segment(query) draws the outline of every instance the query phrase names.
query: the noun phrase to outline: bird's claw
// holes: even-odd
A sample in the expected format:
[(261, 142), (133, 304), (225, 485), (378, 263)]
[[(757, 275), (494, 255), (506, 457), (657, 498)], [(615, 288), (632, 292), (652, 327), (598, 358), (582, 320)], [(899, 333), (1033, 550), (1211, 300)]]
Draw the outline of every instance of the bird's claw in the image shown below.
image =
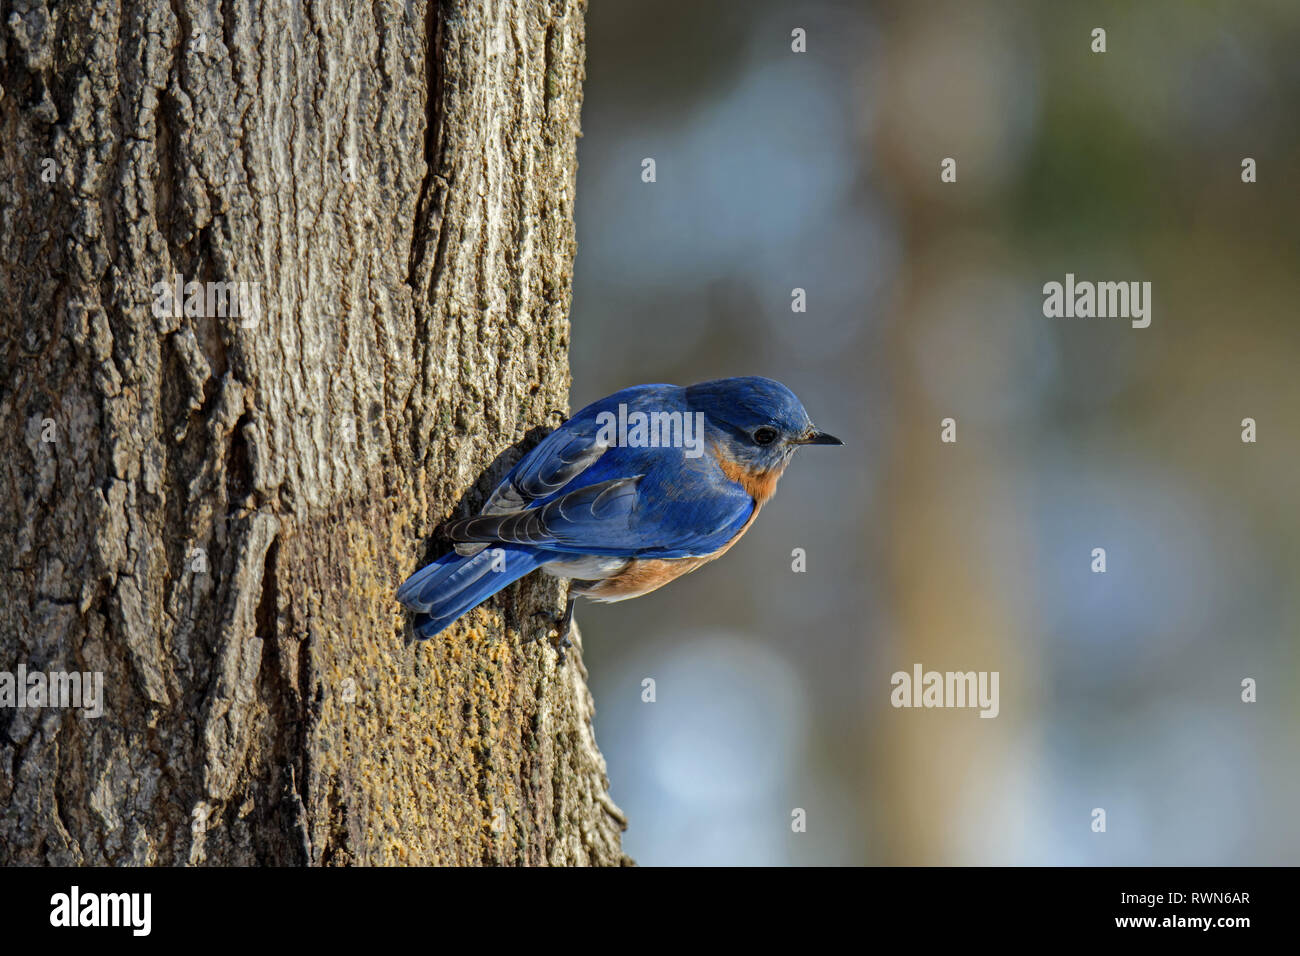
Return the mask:
[(556, 664), (563, 665), (566, 660), (565, 650), (574, 646), (569, 638), (572, 628), (576, 598), (570, 597), (567, 602), (564, 612), (558, 616), (548, 611), (537, 611), (536, 615), (546, 618), (552, 625), (547, 634), (554, 632), (557, 636), (550, 641), (558, 656)]
[(557, 665), (562, 666), (566, 663), (567, 658), (566, 649), (573, 646), (568, 637), (567, 631), (559, 636), (558, 640), (552, 642), (552, 645), (556, 651), (557, 655)]

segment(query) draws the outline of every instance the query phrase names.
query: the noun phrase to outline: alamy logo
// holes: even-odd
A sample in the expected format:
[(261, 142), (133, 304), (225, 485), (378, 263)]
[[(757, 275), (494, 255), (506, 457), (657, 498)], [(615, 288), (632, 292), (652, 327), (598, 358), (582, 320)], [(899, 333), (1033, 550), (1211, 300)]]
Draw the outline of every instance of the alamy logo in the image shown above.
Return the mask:
[(103, 715), (103, 672), (56, 672), (28, 671), (25, 665), (20, 664), (16, 673), (0, 670), (0, 707), (10, 707), (18, 709), (51, 707), (62, 708), (81, 708), (87, 718), (97, 718)]
[(896, 708), (914, 707), (937, 708), (951, 708), (980, 707), (980, 718), (995, 718), (999, 712), (999, 672), (951, 672), (923, 671), (921, 663), (916, 663), (911, 674), (904, 671), (895, 672), (890, 679), (894, 689), (891, 693), (891, 705)]
[(595, 416), (599, 429), (595, 442), (610, 447), (660, 447), (683, 448), (687, 458), (698, 458), (703, 454), (705, 421), (704, 412), (686, 413), (679, 411), (628, 412), (627, 405), (620, 402), (617, 413), (604, 411)]
[(1074, 273), (1067, 273), (1064, 284), (1054, 281), (1046, 283), (1043, 287), (1044, 300), (1043, 313), (1046, 318), (1087, 318), (1129, 318), (1133, 328), (1147, 328), (1151, 322), (1151, 281), (1107, 282), (1075, 281)]
[(243, 327), (251, 327), (261, 318), (260, 284), (256, 282), (184, 281), (182, 274), (175, 274), (170, 283), (163, 281), (156, 283), (151, 290), (154, 297), (153, 313), (156, 318), (171, 317), (224, 317), (241, 318)]
[(99, 671), (73, 672), (63, 671), (28, 671), (26, 665), (19, 663), (17, 672), (0, 671), (0, 708), (81, 708), (87, 717), (104, 717), (104, 674)]
[(50, 925), (56, 927), (131, 927), (135, 936), (148, 936), (151, 931), (151, 893), (81, 893), (78, 886), (73, 885), (69, 893), (56, 893), (51, 898)]

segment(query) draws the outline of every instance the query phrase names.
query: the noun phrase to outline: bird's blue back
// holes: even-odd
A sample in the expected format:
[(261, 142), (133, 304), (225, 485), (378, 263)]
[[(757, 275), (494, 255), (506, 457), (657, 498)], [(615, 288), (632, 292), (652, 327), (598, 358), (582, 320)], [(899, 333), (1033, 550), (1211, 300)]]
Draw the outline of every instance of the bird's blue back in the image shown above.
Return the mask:
[[(572, 529), (572, 539), (546, 545), (556, 552), (627, 556), (680, 557), (710, 554), (732, 539), (753, 513), (753, 501), (741, 488), (726, 479), (713, 455), (707, 449), (698, 457), (688, 457), (680, 447), (632, 447), (617, 444), (608, 448), (589, 466), (549, 494), (530, 500), (528, 507), (542, 506), (576, 489), (610, 481), (641, 476), (634, 510), (625, 522), (589, 516)], [(659, 384), (629, 387), (584, 407), (524, 457), (497, 487), (503, 489), (523, 476), (542, 473), (596, 443), (601, 413), (618, 414), (620, 404), (629, 412), (678, 412), (691, 415), (683, 387)]]

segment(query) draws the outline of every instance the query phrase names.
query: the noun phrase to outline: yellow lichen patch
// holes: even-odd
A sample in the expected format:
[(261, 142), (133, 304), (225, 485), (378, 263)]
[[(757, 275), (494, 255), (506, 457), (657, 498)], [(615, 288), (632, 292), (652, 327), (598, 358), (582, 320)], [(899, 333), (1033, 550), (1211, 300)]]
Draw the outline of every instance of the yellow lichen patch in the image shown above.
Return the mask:
[[(600, 780), (600, 768), (557, 758), (555, 734), (575, 732), (584, 718), (581, 681), (556, 682), (552, 655), (520, 643), (521, 634), (504, 629), (506, 620), (558, 602), (553, 583), (528, 583), (470, 613), (431, 641), (409, 643), (405, 616), (392, 597), (397, 584), (415, 568), (421, 520), (395, 509), (390, 499), (376, 497), (332, 520), (313, 523), (311, 535), (287, 535), (281, 542), (281, 565), (310, 569), (279, 583), (281, 594), (292, 596), (289, 628), (303, 653), (286, 652), (287, 659), (306, 673), (287, 682), (304, 688), (304, 715), (320, 699), (312, 724), (311, 784), (314, 844), (344, 844), (352, 862), (406, 864), (504, 862), (541, 862), (556, 855), (554, 819), (573, 818)], [(581, 846), (561, 853), (567, 859), (581, 859)], [(344, 699), (346, 681), (354, 682), (352, 699)]]

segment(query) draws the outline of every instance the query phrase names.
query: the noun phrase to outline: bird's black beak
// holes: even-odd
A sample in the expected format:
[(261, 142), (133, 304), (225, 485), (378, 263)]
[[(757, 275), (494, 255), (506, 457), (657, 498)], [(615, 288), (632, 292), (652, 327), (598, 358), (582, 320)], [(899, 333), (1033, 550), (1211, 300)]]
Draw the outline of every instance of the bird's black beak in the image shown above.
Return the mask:
[(845, 443), (838, 438), (825, 432), (819, 431), (813, 431), (812, 433), (798, 441), (797, 444), (825, 445), (834, 445), (841, 446)]

